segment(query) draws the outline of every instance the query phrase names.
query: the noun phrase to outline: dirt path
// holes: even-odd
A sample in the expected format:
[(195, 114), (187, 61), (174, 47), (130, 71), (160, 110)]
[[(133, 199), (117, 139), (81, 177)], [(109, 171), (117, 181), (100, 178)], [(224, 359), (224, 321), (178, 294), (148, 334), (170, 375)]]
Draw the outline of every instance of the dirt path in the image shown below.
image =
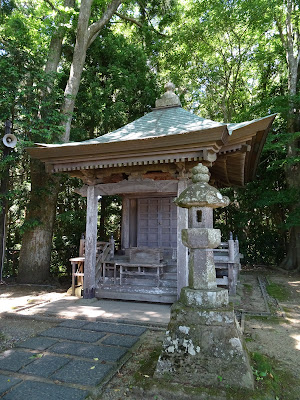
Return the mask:
[[(297, 375), (300, 376), (300, 281), (300, 277), (285, 276), (268, 273), (268, 278), (269, 282), (285, 289), (286, 300), (278, 301), (285, 316), (281, 317), (281, 310), (277, 308), (277, 314), (279, 314), (279, 318), (271, 317), (266, 317), (248, 316), (245, 320), (245, 327), (244, 334), (246, 338), (249, 351), (258, 351), (272, 358), (276, 359), (279, 363), (293, 371), (297, 371)], [(265, 311), (263, 302), (258, 294), (256, 293), (249, 297), (256, 297), (253, 302), (247, 300), (250, 298), (246, 296), (242, 299), (241, 305), (243, 309), (254, 311)], [(244, 286), (257, 277), (256, 276), (245, 274), (243, 277)]]
[(60, 299), (66, 296), (65, 290), (61, 290), (53, 287), (46, 287), (26, 285), (0, 285), (0, 350), (12, 347), (18, 342), (21, 341), (53, 326), (54, 323), (33, 319), (1, 318), (2, 313), (20, 310), (25, 307), (32, 307), (43, 302), (48, 302)]

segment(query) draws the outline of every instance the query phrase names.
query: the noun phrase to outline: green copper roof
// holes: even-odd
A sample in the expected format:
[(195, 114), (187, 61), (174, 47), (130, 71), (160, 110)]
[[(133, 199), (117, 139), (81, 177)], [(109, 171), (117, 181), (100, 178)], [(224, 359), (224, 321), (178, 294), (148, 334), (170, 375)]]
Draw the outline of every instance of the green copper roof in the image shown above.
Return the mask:
[(89, 140), (78, 142), (71, 142), (63, 144), (38, 144), (44, 147), (78, 146), (83, 145), (124, 141), (131, 140), (144, 139), (163, 136), (174, 135), (191, 132), (199, 132), (216, 127), (227, 126), (230, 136), (233, 131), (269, 117), (269, 116), (253, 120), (240, 123), (236, 123), (224, 124), (200, 117), (189, 112), (178, 106), (176, 107), (169, 107), (156, 109), (142, 117), (110, 133)]
[(156, 107), (153, 111), (138, 119), (110, 133), (100, 136), (96, 138), (80, 142), (72, 142), (61, 144), (37, 144), (43, 147), (56, 147), (77, 146), (95, 144), (118, 142), (143, 139), (188, 133), (206, 131), (210, 129), (225, 126), (226, 125), (230, 136), (236, 130), (252, 124), (270, 116), (246, 122), (225, 124), (202, 118), (187, 111), (182, 108), (179, 98), (174, 92), (175, 86), (170, 82), (165, 85), (165, 91), (161, 98), (156, 100)]
[[(100, 136), (96, 138), (80, 142), (72, 142), (60, 145), (61, 146), (71, 146), (98, 143), (103, 143), (132, 140), (143, 139), (154, 137), (173, 135), (184, 133), (201, 131), (227, 125), (207, 119), (202, 118), (187, 111), (180, 107), (170, 107), (168, 108), (154, 109), (153, 111), (138, 119), (110, 133)], [(49, 144), (47, 147), (58, 146)]]
[(271, 118), (269, 117), (274, 116), (277, 114), (273, 114), (260, 118), (249, 121), (245, 121), (240, 123), (230, 123), (226, 124), (230, 135), (234, 132), (233, 131), (244, 127), (248, 125), (250, 125), (256, 122), (261, 121), (267, 118)]
[(199, 131), (221, 126), (225, 124), (223, 124), (196, 116), (185, 110), (180, 107), (171, 107), (162, 109), (154, 110), (146, 115), (132, 122), (117, 130), (86, 142), (91, 142), (95, 141), (103, 143), (117, 141), (143, 139), (153, 137), (172, 135), (195, 131)]

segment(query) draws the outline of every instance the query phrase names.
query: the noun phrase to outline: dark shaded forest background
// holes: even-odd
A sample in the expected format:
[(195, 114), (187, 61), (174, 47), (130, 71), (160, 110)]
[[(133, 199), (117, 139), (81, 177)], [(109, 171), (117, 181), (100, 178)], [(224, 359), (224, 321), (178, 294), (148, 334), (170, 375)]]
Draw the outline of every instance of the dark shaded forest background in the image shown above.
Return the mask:
[[(230, 206), (216, 214), (216, 226), (220, 228), (224, 239), (228, 239), (230, 231), (239, 238), (245, 264), (267, 265), (300, 271), (299, 150), (300, 110), (299, 81), (300, 41), (299, 1), (229, 0), (194, 1), (190, 0), (129, 0), (120, 4), (117, 11), (100, 30), (87, 49), (72, 117), (70, 140), (75, 141), (90, 139), (114, 130), (142, 116), (150, 110), (168, 80), (174, 82), (184, 108), (200, 116), (222, 122), (239, 122), (277, 113), (275, 121), (266, 141), (254, 181), (241, 188), (222, 188), (232, 201)], [(70, 69), (74, 62), (74, 45), (79, 36), (78, 23), (82, 9), (88, 1), (77, 2), (57, 0), (0, 0), (0, 117), (2, 137), (6, 120), (12, 121), (12, 132), (18, 139), (18, 145), (6, 157), (2, 143), (0, 164), (1, 184), (0, 197), (2, 210), (6, 207), (6, 253), (3, 277), (17, 276), (22, 239), (45, 223), (38, 213), (29, 212), (34, 205), (36, 211), (42, 208), (41, 203), (56, 190), (58, 194), (49, 273), (59, 277), (70, 273), (69, 258), (78, 254), (79, 239), (85, 230), (85, 199), (73, 192), (81, 185), (80, 181), (61, 175), (53, 177), (50, 184), (35, 188), (35, 201), (32, 200), (31, 183), (34, 178), (32, 164), (24, 149), (37, 142), (57, 143), (63, 140), (67, 114), (63, 112)], [(114, 235), (115, 241), (119, 240), (121, 201), (120, 197), (104, 197), (99, 203), (99, 235), (103, 241)], [(112, 2), (101, 0), (90, 1), (89, 24), (98, 21)], [(46, 67), (52, 40), (62, 37), (58, 64), (50, 73)]]

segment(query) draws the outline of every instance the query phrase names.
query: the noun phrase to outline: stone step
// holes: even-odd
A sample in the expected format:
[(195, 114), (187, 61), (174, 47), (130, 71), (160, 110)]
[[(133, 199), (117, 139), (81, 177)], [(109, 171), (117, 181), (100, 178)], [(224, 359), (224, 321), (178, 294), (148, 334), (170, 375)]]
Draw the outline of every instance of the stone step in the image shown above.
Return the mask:
[(143, 286), (125, 285), (122, 286), (118, 285), (100, 285), (96, 290), (96, 297), (101, 299), (102, 298), (112, 299), (129, 300), (144, 301), (151, 302), (166, 303), (170, 304), (174, 303), (177, 299), (177, 290), (174, 288)]

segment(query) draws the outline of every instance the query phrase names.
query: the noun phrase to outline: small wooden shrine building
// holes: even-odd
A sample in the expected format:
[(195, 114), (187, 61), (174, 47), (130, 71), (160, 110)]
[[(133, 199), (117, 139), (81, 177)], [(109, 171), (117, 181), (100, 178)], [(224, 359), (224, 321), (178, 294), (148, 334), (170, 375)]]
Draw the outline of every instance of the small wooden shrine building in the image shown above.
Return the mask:
[[(35, 147), (28, 149), (30, 155), (44, 162), (48, 171), (54, 173), (63, 172), (81, 179), (84, 184), (80, 193), (87, 198), (87, 215), (85, 244), (84, 297), (97, 297), (166, 302), (174, 302), (181, 288), (187, 285), (187, 249), (181, 243), (181, 230), (187, 227), (187, 211), (174, 205), (173, 201), (188, 185), (191, 169), (200, 162), (209, 167), (211, 175), (210, 184), (220, 186), (242, 186), (254, 177), (259, 157), (269, 129), (274, 119), (274, 115), (251, 121), (237, 124), (225, 124), (202, 118), (183, 109), (171, 83), (167, 84), (165, 94), (156, 101), (155, 107), (150, 113), (115, 131), (88, 141), (62, 144), (39, 144)], [(96, 269), (97, 261), (97, 205), (99, 196), (121, 194), (122, 200), (121, 256), (111, 256), (99, 264), (102, 269), (100, 275)]]

